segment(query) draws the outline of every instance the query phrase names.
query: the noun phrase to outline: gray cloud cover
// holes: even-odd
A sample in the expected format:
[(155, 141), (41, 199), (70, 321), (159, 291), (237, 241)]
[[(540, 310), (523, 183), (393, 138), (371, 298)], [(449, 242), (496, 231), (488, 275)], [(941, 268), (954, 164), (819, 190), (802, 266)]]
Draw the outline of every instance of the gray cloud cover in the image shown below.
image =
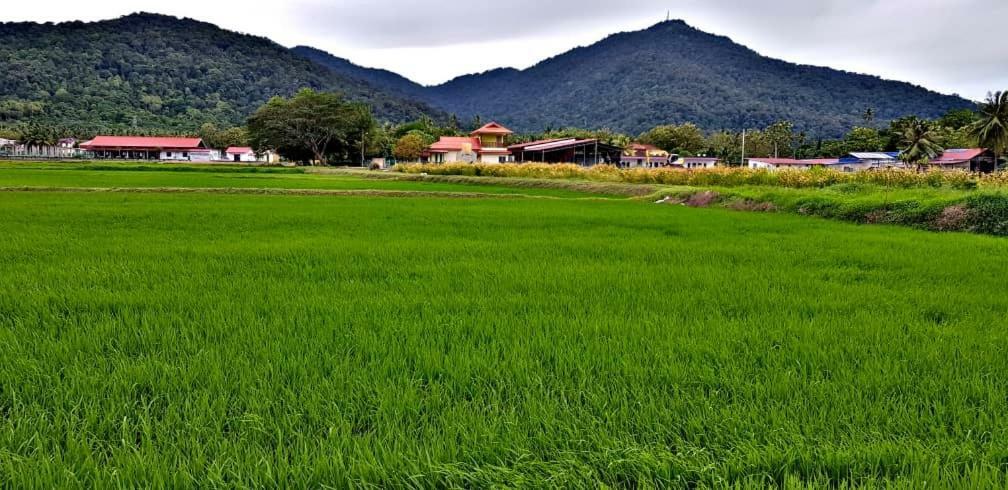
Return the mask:
[(828, 66), (913, 82), (934, 89), (980, 99), (990, 90), (1008, 89), (1008, 0), (619, 0), (511, 0), (504, 2), (449, 0), (291, 0), (284, 2), (253, 2), (237, 0), (174, 0), (171, 4), (155, 0), (108, 0), (98, 3), (63, 0), (37, 0), (6, 5), (0, 20), (99, 20), (142, 10), (203, 19), (231, 29), (269, 37), (286, 45), (309, 44), (362, 64), (390, 69), (424, 83), (437, 83), (462, 74), (504, 66), (527, 67), (544, 58), (599, 40), (610, 33), (644, 28), (664, 18), (667, 12), (705, 31), (725, 35), (764, 54), (789, 61)]

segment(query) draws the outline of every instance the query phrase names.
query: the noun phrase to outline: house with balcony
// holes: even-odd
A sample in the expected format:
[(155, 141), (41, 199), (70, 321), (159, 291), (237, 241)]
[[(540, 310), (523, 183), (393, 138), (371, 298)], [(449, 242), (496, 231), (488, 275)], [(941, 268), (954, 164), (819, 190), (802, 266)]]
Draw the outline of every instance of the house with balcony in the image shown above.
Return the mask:
[(503, 163), (511, 161), (511, 153), (508, 148), (508, 139), (514, 132), (495, 122), (492, 122), (472, 132), (469, 136), (459, 137), (449, 136), (443, 137), (425, 150), (423, 160), (432, 163), (466, 162), (471, 163)]
[(656, 168), (664, 166), (669, 163), (670, 153), (650, 144), (633, 143), (624, 150), (620, 163), (622, 167), (631, 168)]

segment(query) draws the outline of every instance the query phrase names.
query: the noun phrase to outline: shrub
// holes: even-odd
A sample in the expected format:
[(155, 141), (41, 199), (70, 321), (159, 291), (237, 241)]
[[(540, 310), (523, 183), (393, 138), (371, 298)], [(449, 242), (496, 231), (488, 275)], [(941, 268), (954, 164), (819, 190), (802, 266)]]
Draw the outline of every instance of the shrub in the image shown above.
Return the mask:
[(777, 206), (770, 202), (758, 201), (750, 199), (738, 199), (730, 202), (727, 206), (730, 209), (738, 211), (765, 212), (773, 212), (777, 211)]
[(837, 215), (839, 207), (839, 203), (833, 200), (823, 197), (806, 197), (799, 200), (796, 204), (796, 209), (798, 213), (813, 216), (831, 218)]
[(870, 202), (854, 201), (837, 205), (833, 217), (847, 221), (851, 221), (861, 223), (873, 223), (892, 222), (893, 217), (890, 209), (884, 204)]
[(972, 223), (969, 229), (974, 232), (1002, 236), (1008, 236), (1008, 196), (1000, 194), (979, 194), (968, 197), (966, 203), (972, 215)]
[(964, 231), (969, 229), (975, 220), (975, 216), (973, 211), (965, 205), (961, 204), (950, 206), (943, 209), (941, 213), (932, 221), (931, 229), (937, 231)]
[(402, 173), (546, 179), (575, 179), (592, 181), (703, 187), (775, 186), (791, 188), (822, 188), (837, 186), (837, 191), (853, 193), (861, 186), (869, 185), (893, 188), (944, 187), (966, 190), (981, 188), (1008, 188), (1008, 174), (978, 175), (960, 171), (944, 172), (939, 170), (923, 173), (897, 168), (892, 168), (852, 173), (844, 173), (831, 170), (814, 169), (806, 171), (786, 170), (775, 172), (742, 168), (725, 168), (689, 170), (667, 168), (653, 169), (622, 169), (609, 165), (599, 165), (591, 168), (573, 164), (549, 164), (529, 163), (521, 164), (448, 163), (444, 164), (420, 164), (396, 165), (395, 170)]
[(720, 195), (718, 193), (711, 191), (706, 191), (692, 194), (685, 202), (686, 205), (692, 207), (708, 207), (715, 203), (720, 199)]
[(856, 194), (862, 192), (866, 188), (865, 184), (857, 182), (844, 182), (846, 183), (836, 184), (830, 188), (840, 193), (847, 194)]

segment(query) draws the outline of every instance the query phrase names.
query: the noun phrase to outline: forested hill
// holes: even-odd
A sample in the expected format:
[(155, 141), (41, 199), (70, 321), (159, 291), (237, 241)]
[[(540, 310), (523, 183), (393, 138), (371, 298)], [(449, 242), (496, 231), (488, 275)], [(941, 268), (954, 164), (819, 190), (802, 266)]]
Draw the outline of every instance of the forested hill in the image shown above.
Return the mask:
[(522, 71), (498, 70), (459, 78), (433, 89), (427, 100), (464, 118), (477, 113), (485, 120), (493, 118), (525, 130), (564, 126), (603, 127), (637, 134), (658, 124), (693, 122), (708, 130), (764, 127), (780, 119), (792, 120), (798, 129), (825, 136), (839, 136), (860, 122), (865, 110), (872, 107), (879, 121), (910, 115), (934, 118), (953, 108), (973, 107), (971, 102), (959, 97), (943, 95), (909, 84), (819, 67), (798, 65), (765, 57), (729, 39), (701, 32), (680, 21), (663, 22), (643, 31), (613, 35), (594, 45), (575, 49)]
[(130, 128), (191, 130), (208, 121), (223, 125), (241, 124), (260, 105), (274, 95), (290, 95), (302, 87), (341, 92), (349, 98), (369, 102), (378, 118), (394, 122), (415, 119), (424, 113), (439, 119), (452, 112), (464, 121), (479, 115), (483, 120), (496, 119), (520, 132), (572, 126), (639, 133), (659, 124), (693, 122), (708, 130), (764, 127), (780, 119), (793, 121), (797, 130), (826, 137), (844, 134), (871, 107), (879, 124), (908, 114), (934, 118), (954, 108), (971, 107), (971, 102), (901, 82), (769, 59), (726, 38), (697, 31), (680, 21), (665, 22), (643, 31), (617, 34), (588, 47), (577, 48), (525, 70), (502, 69), (461, 77), (437, 87), (424, 87), (390, 71), (365, 68), (310, 47), (287, 49), (267, 39), (230, 32), (203, 22), (151, 14), (136, 14), (105, 22), (52, 24), (0, 23), (0, 126), (32, 121), (101, 130)]
[(288, 96), (304, 87), (341, 92), (349, 98), (369, 102), (378, 118), (393, 121), (413, 120), (423, 113), (438, 115), (442, 113), (424, 104), (391, 94), (355, 77), (345, 76), (314, 63), (265, 38), (233, 33), (203, 22), (151, 14), (136, 14), (113, 20), (93, 23), (74, 22), (58, 24), (0, 23), (0, 124), (34, 121), (75, 127), (114, 128), (130, 127), (189, 130), (209, 121), (224, 125), (243, 123), (252, 112), (274, 95)]
[(422, 99), (427, 97), (429, 89), (398, 74), (387, 70), (362, 67), (346, 59), (338, 57), (324, 51), (315, 48), (304, 46), (298, 46), (291, 49), (294, 53), (345, 76), (362, 80), (374, 86), (393, 93), (416, 99)]

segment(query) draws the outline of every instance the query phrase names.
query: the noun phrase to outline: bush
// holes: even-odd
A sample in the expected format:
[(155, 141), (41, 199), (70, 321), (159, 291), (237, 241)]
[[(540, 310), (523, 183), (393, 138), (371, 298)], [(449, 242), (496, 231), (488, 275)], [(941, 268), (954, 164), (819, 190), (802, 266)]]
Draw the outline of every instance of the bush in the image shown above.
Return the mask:
[(620, 169), (610, 165), (601, 165), (589, 168), (573, 164), (543, 164), (531, 163), (521, 164), (448, 163), (444, 164), (424, 164), (396, 165), (395, 171), (416, 174), (480, 176), (543, 179), (575, 179), (591, 181), (702, 187), (776, 186), (791, 188), (823, 188), (835, 186), (839, 192), (854, 193), (862, 186), (866, 185), (894, 188), (932, 187), (945, 187), (963, 190), (982, 188), (1008, 188), (1008, 174), (977, 175), (959, 171), (945, 172), (939, 170), (923, 173), (905, 169), (893, 168), (851, 173), (817, 169), (807, 171), (789, 170), (774, 172), (735, 167), (698, 170), (687, 170), (666, 168), (654, 169)]
[(1008, 196), (1000, 194), (979, 194), (967, 198), (966, 205), (969, 209), (972, 217), (970, 231), (1000, 236), (1008, 236)]
[(718, 193), (711, 191), (704, 191), (691, 195), (685, 202), (686, 205), (690, 207), (708, 207), (719, 201), (720, 197)]
[(838, 213), (840, 207), (838, 202), (824, 197), (806, 197), (799, 200), (796, 204), (796, 209), (799, 214), (829, 218), (835, 217)]
[(962, 231), (969, 230), (976, 218), (974, 212), (965, 205), (957, 204), (946, 208), (933, 220), (931, 229), (937, 231)]

